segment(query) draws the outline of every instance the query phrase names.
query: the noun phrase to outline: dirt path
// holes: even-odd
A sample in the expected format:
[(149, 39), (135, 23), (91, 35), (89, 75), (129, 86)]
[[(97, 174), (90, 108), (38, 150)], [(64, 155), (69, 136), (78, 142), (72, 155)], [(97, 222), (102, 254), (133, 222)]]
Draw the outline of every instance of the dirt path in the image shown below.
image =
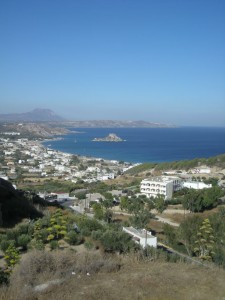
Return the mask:
[(157, 215), (156, 214), (156, 219), (161, 222), (164, 223), (166, 223), (172, 226), (178, 227), (180, 225), (177, 223), (172, 221), (168, 218)]

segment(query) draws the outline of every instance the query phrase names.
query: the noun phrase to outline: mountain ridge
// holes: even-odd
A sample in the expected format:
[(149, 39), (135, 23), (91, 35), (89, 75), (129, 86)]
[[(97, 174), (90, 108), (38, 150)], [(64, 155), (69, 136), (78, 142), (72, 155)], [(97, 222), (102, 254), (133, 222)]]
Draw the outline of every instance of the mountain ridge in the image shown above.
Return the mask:
[(26, 123), (33, 122), (56, 122), (61, 123), (65, 126), (71, 126), (81, 128), (122, 128), (157, 128), (178, 127), (175, 125), (156, 122), (152, 122), (140, 120), (68, 120), (58, 115), (50, 109), (37, 108), (29, 112), (21, 113), (16, 113), (0, 114), (0, 122), (22, 122)]
[(66, 120), (62, 117), (58, 115), (53, 111), (49, 109), (47, 109), (37, 108), (33, 110), (28, 112), (22, 113), (0, 114), (0, 121), (17, 122), (53, 122), (51, 121), (57, 122), (64, 121)]

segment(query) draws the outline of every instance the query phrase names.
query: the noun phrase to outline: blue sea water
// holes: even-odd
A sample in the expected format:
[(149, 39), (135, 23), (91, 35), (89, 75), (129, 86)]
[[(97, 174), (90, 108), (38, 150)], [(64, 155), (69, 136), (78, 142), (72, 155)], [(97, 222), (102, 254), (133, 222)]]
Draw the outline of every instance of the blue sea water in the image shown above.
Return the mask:
[[(50, 141), (42, 143), (47, 147), (64, 152), (86, 156), (114, 160), (125, 161), (134, 163), (139, 162), (156, 162), (171, 161), (198, 158), (209, 157), (225, 153), (225, 128), (193, 127), (181, 127), (177, 128), (82, 128), (69, 128), (80, 133), (70, 133), (62, 138), (62, 140)], [(110, 133), (114, 133), (126, 141), (117, 143), (103, 142), (93, 142), (92, 139), (96, 137), (98, 138), (107, 136)]]

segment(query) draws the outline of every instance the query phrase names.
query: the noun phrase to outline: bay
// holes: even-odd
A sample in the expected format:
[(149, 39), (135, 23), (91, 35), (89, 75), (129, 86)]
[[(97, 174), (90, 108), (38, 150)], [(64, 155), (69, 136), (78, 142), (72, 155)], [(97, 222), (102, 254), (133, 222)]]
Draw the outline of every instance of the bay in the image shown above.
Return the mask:
[[(68, 153), (98, 158), (123, 161), (135, 163), (152, 162), (158, 162), (184, 160), (196, 158), (209, 157), (225, 153), (225, 128), (205, 127), (181, 127), (177, 128), (68, 128), (79, 133), (72, 132), (67, 135), (63, 136), (61, 140), (42, 142), (46, 147)], [(114, 133), (126, 141), (123, 142), (93, 142), (93, 138), (100, 138), (105, 137), (110, 133)]]

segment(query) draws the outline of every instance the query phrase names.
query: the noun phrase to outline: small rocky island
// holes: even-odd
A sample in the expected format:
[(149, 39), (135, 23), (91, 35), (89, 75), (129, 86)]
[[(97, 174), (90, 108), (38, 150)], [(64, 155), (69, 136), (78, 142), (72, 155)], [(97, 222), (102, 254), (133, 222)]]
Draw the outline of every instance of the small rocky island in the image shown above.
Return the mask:
[(125, 141), (119, 137), (115, 134), (114, 133), (110, 133), (109, 135), (103, 138), (95, 138), (91, 141), (104, 142), (120, 142)]

